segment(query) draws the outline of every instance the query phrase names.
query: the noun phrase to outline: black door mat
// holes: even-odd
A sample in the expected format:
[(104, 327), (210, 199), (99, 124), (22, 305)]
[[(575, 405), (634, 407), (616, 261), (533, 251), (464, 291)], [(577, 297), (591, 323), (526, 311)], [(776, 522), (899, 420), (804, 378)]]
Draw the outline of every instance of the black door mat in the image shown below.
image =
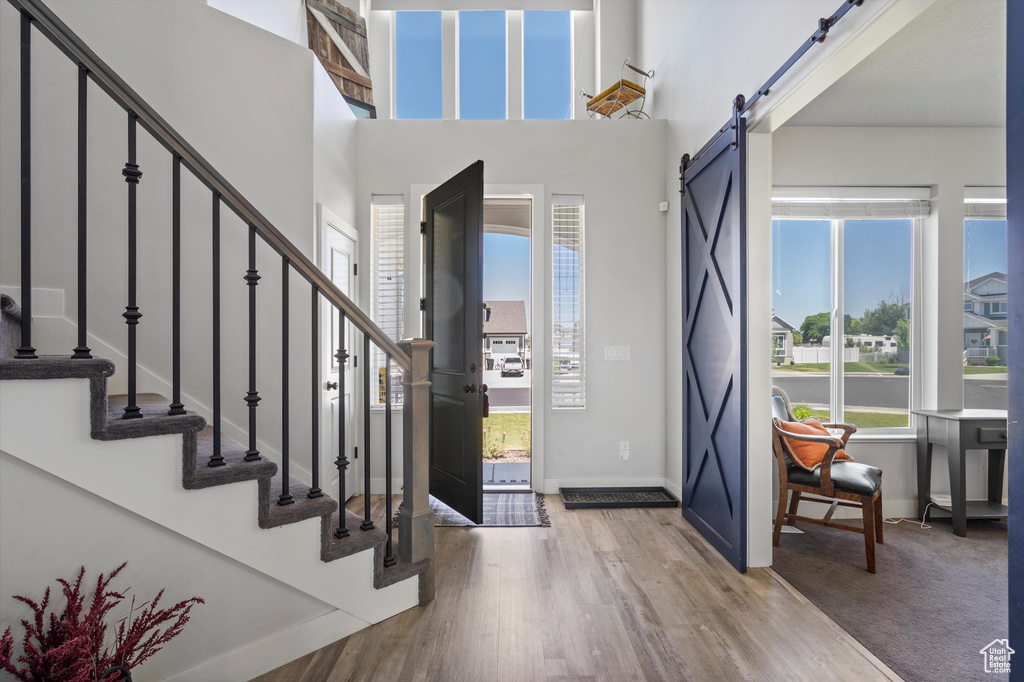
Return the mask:
[(651, 508), (658, 507), (673, 508), (678, 506), (678, 500), (662, 487), (582, 487), (580, 488), (560, 488), (561, 497), (566, 509), (639, 508)]

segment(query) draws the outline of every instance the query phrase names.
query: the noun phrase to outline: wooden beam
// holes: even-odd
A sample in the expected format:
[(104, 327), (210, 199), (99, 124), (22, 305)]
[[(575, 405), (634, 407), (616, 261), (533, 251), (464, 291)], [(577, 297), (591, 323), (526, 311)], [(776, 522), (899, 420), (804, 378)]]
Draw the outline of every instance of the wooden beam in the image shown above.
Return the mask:
[(335, 75), (367, 87), (372, 87), (372, 83), (371, 79), (364, 77), (352, 70), (338, 65), (334, 63), (321, 59), (321, 62), (326, 70)]

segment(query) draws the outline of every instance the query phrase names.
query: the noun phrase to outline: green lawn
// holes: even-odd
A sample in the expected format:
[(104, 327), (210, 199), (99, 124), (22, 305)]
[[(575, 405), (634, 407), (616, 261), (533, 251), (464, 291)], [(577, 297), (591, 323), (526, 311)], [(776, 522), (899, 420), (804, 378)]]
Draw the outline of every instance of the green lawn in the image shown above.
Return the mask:
[[(852, 412), (848, 411), (843, 414), (846, 422), (862, 429), (879, 428), (905, 427), (909, 425), (909, 416), (905, 414), (899, 414), (864, 412)], [(830, 418), (828, 410), (811, 409), (801, 405), (794, 405), (794, 411), (798, 406), (802, 410), (800, 414), (810, 411), (810, 416), (816, 417), (820, 420), (827, 422)]]
[(502, 452), (506, 450), (526, 450), (528, 456), (530, 452), (530, 430), (531, 422), (529, 413), (491, 413), (490, 417), (483, 419), (484, 437), (484, 459), (497, 457)]
[(1006, 374), (1008, 369), (1006, 366), (965, 366), (962, 372), (966, 375), (987, 374)]
[[(848, 362), (843, 364), (845, 373), (874, 373), (893, 374), (897, 367), (906, 367), (906, 365), (898, 363), (894, 364), (886, 362)], [(790, 371), (803, 372), (828, 372), (830, 367), (829, 363), (803, 363), (805, 364), (787, 365), (783, 365), (777, 368)]]

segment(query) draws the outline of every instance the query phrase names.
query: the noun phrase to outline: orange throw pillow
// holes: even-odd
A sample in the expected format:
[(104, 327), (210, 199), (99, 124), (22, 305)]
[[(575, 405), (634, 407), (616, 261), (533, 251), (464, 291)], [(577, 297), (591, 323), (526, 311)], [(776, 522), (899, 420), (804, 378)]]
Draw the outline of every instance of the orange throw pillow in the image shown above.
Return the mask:
[[(830, 446), (824, 443), (809, 442), (783, 437), (793, 463), (809, 471), (813, 471), (819, 466), (826, 455)], [(780, 422), (781, 427), (785, 430), (797, 434), (817, 436), (833, 436), (816, 418), (811, 417), (801, 422)], [(850, 460), (853, 459), (841, 449), (836, 452), (833, 461)]]

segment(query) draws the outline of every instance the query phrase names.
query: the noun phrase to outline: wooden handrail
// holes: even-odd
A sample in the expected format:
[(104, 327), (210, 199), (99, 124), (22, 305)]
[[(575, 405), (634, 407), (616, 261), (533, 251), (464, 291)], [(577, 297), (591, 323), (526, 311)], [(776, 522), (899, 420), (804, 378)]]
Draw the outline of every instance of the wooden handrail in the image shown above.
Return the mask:
[(292, 267), (312, 285), (317, 287), (330, 303), (344, 312), (348, 319), (405, 370), (411, 370), (410, 357), (350, 299), (304, 254), (265, 217), (139, 95), (104, 62), (65, 24), (40, 0), (7, 0), (17, 9), (31, 18), (37, 29), (68, 57), (87, 71), (90, 78), (121, 107), (137, 116), (137, 122), (171, 153), (179, 157), (184, 165), (212, 191), (219, 194), (223, 203), (248, 225), (252, 225), (258, 235), (281, 256), (288, 258)]

